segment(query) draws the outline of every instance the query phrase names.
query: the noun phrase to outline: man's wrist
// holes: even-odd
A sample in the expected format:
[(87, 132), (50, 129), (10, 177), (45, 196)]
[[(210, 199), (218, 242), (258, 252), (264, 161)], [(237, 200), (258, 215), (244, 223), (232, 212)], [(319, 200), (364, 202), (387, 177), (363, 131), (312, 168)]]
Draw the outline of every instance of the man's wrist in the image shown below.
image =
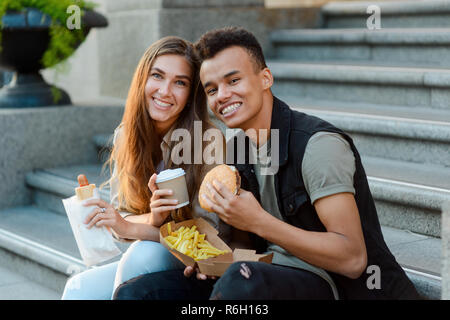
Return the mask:
[(255, 219), (251, 232), (263, 238), (265, 238), (267, 227), (270, 226), (270, 219), (273, 216), (268, 213), (268, 212), (261, 208), (261, 209), (258, 215), (258, 219)]

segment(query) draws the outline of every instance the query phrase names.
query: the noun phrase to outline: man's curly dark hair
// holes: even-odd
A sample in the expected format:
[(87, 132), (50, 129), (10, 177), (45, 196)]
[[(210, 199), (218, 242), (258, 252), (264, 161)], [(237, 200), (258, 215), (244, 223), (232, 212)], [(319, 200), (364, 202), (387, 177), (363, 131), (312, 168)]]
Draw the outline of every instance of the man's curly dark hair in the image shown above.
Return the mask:
[(202, 35), (200, 39), (195, 43), (195, 47), (199, 55), (201, 62), (208, 59), (212, 58), (217, 54), (225, 49), (234, 46), (240, 46), (248, 52), (254, 63), (255, 71), (259, 71), (267, 67), (261, 46), (256, 38), (252, 33), (241, 27), (224, 27), (226, 28), (217, 29), (209, 31)]

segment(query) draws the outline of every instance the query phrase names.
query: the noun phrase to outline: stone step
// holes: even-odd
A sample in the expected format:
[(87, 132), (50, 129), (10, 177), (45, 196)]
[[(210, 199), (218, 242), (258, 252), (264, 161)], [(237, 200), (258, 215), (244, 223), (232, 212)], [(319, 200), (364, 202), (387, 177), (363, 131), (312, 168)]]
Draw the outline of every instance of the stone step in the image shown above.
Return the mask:
[(61, 293), (37, 283), (31, 279), (29, 279), (18, 273), (2, 266), (2, 261), (0, 261), (0, 300), (60, 300), (61, 296)]
[(365, 28), (359, 29), (309, 29), (287, 30), (275, 30), (270, 37), (274, 49), (273, 53), (276, 58), (303, 61), (325, 61), (330, 60), (354, 62), (359, 61), (365, 63), (370, 62), (385, 65), (390, 65), (431, 66), (450, 67), (450, 28), (434, 28), (430, 29), (418, 28), (406, 28), (382, 29), (374, 32)]
[[(0, 258), (2, 265), (49, 287), (61, 294), (68, 277), (85, 269), (80, 257), (68, 220), (60, 215), (34, 207), (30, 206), (13, 208), (0, 211)], [(415, 234), (410, 232), (387, 227), (382, 227), (383, 232), (386, 242), (399, 263), (403, 266), (415, 284), (421, 294), (431, 299), (440, 299), (441, 282), (440, 271), (440, 249), (441, 243), (440, 239)], [(121, 251), (126, 250), (126, 245), (120, 244)]]
[(441, 239), (422, 235), (416, 234), (408, 230), (397, 229), (385, 226), (382, 226), (382, 230), (385, 241), (397, 261), (403, 268), (416, 287), (420, 294), (429, 299), (438, 300), (441, 298), (441, 285), (442, 281), (441, 276), (442, 265), (441, 248)]
[[(399, 156), (405, 154), (408, 150), (401, 150), (402, 142), (394, 141), (392, 146), (388, 146), (389, 141), (379, 142), (380, 145), (386, 145), (390, 148), (380, 150), (378, 154), (374, 156), (371, 148), (365, 146), (374, 146), (377, 138), (377, 134), (384, 131), (374, 131), (374, 137), (369, 136), (367, 141), (360, 138), (357, 131), (351, 131), (347, 124), (360, 123), (362, 128), (368, 127), (374, 124), (365, 124), (364, 119), (350, 119), (355, 114), (339, 113), (301, 107), (296, 107), (297, 110), (318, 116), (336, 125), (349, 133), (354, 138), (356, 145), (361, 153), (370, 185), (378, 210), (380, 221), (385, 225), (410, 230), (415, 232), (438, 237), (440, 236), (441, 206), (446, 200), (450, 200), (450, 170), (449, 166), (419, 163), (415, 163), (409, 160), (389, 159), (387, 157), (396, 155), (394, 151), (398, 151)], [(77, 185), (76, 178), (79, 173), (84, 172), (91, 181), (99, 185), (102, 181), (106, 180), (106, 176), (100, 177), (101, 166), (96, 164), (91, 166), (75, 166), (37, 170), (27, 174), (27, 183), (33, 190), (35, 205), (41, 208), (50, 210), (65, 216), (65, 211), (60, 200), (72, 196)], [(107, 189), (102, 189), (101, 196), (104, 200), (109, 201), (109, 193)], [(426, 149), (424, 153), (439, 154)], [(423, 143), (422, 139), (415, 147), (421, 147)], [(409, 131), (420, 131), (416, 128), (411, 127)], [(386, 119), (379, 124), (386, 124)]]
[(299, 99), (298, 97), (281, 96), (291, 107), (319, 117), (330, 122), (350, 134), (354, 139), (360, 153), (364, 155), (411, 162), (416, 163), (423, 163), (450, 168), (450, 111), (421, 108), (409, 108), (384, 105), (379, 105), (360, 103), (351, 103), (322, 100)]
[[(85, 174), (90, 183), (95, 183), (98, 188), (109, 178), (108, 168), (103, 172), (101, 163), (88, 165), (69, 166), (45, 169), (37, 169), (26, 174), (26, 183), (32, 192), (32, 203), (36, 206), (43, 209), (47, 209), (59, 214), (66, 216), (66, 212), (62, 203), (62, 199), (69, 198), (75, 194), (74, 188), (78, 187), (77, 176), (80, 174)], [(101, 199), (109, 202), (109, 189), (106, 187), (99, 190)]]
[(376, 206), (380, 224), (440, 238), (441, 234), (442, 205), (450, 200), (450, 188), (449, 183), (450, 169), (436, 166), (417, 164), (401, 161), (362, 156), (362, 160), (368, 179), (369, 184)]
[(450, 110), (450, 69), (423, 68), (391, 67), (367, 65), (349, 65), (339, 64), (335, 62), (309, 63), (275, 60), (271, 60), (268, 64), (275, 78), (274, 93), (280, 96), (294, 96), (300, 99), (324, 99), (337, 101), (371, 103), (397, 106), (430, 108)]
[(378, 6), (381, 19), (381, 28), (413, 28), (417, 27), (424, 28), (429, 28), (450, 27), (450, 2), (447, 0), (417, 0), (415, 1), (353, 1), (331, 2), (323, 6), (321, 10), (323, 18), (323, 26), (326, 28), (366, 28), (368, 19), (374, 12), (367, 13), (369, 6)]
[[(62, 294), (67, 278), (86, 269), (81, 257), (67, 217), (32, 206), (5, 209), (0, 212), (0, 258), (3, 266), (22, 274), (30, 279)], [(116, 243), (123, 252), (129, 246), (124, 243)], [(117, 257), (100, 265), (108, 263), (121, 258)]]

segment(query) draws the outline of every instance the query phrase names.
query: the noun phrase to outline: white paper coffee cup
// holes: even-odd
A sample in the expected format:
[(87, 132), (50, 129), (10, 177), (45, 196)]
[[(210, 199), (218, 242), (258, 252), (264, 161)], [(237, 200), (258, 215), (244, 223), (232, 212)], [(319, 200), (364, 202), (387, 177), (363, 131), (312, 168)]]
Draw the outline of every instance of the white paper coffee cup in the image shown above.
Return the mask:
[(180, 208), (189, 204), (189, 196), (185, 176), (185, 171), (180, 168), (175, 169), (168, 169), (163, 171), (158, 174), (156, 179), (156, 183), (159, 189), (171, 189), (174, 193), (170, 196), (164, 196), (165, 199), (177, 199), (178, 203), (175, 208)]

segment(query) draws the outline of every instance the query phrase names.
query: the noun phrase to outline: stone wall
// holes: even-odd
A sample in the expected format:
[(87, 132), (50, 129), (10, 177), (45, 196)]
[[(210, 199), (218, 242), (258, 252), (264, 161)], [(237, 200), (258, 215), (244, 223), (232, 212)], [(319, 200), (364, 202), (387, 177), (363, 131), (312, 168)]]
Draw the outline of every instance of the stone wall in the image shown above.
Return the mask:
[(120, 122), (123, 112), (123, 105), (119, 104), (113, 106), (109, 105), (71, 106), (48, 107), (25, 109), (0, 109), (0, 178), (2, 182), (0, 186), (0, 209), (22, 205), (27, 205), (31, 203), (30, 190), (26, 187), (25, 178), (26, 173), (36, 168), (49, 168), (68, 165), (94, 163), (98, 162), (98, 155), (93, 136), (97, 134), (112, 133)]
[(319, 25), (318, 10), (309, 8), (279, 8), (269, 9), (264, 6), (264, 0), (198, 0), (194, 1), (182, 0), (96, 0), (100, 5), (96, 10), (105, 15), (109, 22), (109, 27), (91, 31), (87, 39), (68, 62), (71, 70), (65, 74), (58, 74), (56, 78), (53, 70), (44, 70), (44, 76), (49, 82), (56, 83), (67, 91), (74, 102), (100, 96), (126, 97), (133, 73), (142, 54), (151, 43), (162, 37), (169, 35), (176, 35), (191, 41), (198, 39), (201, 34), (210, 29), (233, 25), (245, 27), (254, 33), (261, 43), (266, 54), (270, 54), (270, 45), (268, 37), (271, 30), (286, 28), (314, 27)]

